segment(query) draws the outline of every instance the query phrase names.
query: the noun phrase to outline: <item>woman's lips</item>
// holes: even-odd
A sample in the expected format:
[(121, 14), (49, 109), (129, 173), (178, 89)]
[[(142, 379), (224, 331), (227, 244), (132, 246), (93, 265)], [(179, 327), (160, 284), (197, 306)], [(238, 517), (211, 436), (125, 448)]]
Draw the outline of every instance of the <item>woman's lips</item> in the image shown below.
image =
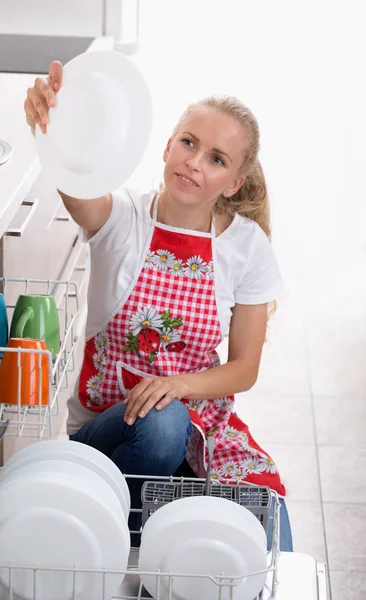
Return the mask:
[(182, 174), (176, 173), (176, 175), (181, 183), (186, 186), (196, 187), (200, 187), (198, 185), (193, 179), (186, 176)]

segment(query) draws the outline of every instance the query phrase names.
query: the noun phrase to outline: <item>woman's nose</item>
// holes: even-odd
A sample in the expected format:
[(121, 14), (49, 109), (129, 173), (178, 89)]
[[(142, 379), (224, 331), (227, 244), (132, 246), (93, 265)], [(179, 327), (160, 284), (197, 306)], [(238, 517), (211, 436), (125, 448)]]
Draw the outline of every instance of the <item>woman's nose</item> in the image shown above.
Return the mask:
[(197, 153), (194, 157), (190, 157), (186, 162), (187, 165), (190, 169), (198, 171), (201, 170), (202, 160), (203, 160), (203, 156)]

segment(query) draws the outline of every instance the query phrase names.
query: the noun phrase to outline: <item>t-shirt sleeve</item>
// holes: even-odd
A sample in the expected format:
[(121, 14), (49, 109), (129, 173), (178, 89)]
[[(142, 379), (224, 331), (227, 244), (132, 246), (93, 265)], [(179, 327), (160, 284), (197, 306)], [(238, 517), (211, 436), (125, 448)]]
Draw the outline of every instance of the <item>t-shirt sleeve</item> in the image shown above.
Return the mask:
[(263, 304), (271, 301), (277, 299), (283, 290), (283, 284), (280, 272), (274, 252), (271, 244), (263, 230), (256, 223), (252, 238), (252, 243), (246, 263), (246, 266), (242, 265), (242, 276), (238, 275), (238, 283), (234, 293), (235, 302), (239, 304)]
[(88, 237), (87, 232), (81, 228), (79, 232), (80, 239), (85, 242), (96, 248), (100, 245), (104, 247), (112, 248), (122, 246), (126, 241), (131, 229), (134, 217), (135, 208), (130, 194), (127, 189), (119, 188), (112, 192), (112, 208), (110, 216), (100, 230), (92, 237)]

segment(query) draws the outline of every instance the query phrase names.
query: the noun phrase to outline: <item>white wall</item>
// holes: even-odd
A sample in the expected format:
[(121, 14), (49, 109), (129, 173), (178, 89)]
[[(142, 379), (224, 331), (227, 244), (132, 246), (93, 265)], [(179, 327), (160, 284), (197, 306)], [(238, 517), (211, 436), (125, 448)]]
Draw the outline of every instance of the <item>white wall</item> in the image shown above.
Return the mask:
[(178, 117), (189, 101), (212, 93), (237, 95), (256, 113), (261, 131), (262, 148), (261, 155), (272, 199), (275, 245), (287, 285), (298, 289), (299, 295), (313, 285), (320, 292), (331, 284), (338, 290), (340, 278), (345, 289), (357, 280), (361, 289), (365, 279), (361, 277), (360, 262), (366, 248), (365, 233), (366, 211), (365, 186), (366, 142), (366, 97), (365, 76), (366, 37), (364, 33), (363, 3), (356, 0), (345, 1), (313, 0), (300, 1), (286, 0), (186, 0), (179, 2), (168, 0), (141, 0), (141, 53), (136, 59), (142, 66), (150, 84), (154, 100), (155, 118), (153, 136), (144, 161), (133, 177), (132, 184), (149, 185), (157, 173), (161, 173), (163, 147)]

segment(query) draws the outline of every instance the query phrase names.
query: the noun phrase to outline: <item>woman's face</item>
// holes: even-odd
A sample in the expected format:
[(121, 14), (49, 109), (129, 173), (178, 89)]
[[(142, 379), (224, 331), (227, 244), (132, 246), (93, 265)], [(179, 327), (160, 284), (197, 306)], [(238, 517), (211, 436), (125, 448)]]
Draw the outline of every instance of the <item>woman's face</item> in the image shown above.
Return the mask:
[(169, 139), (164, 155), (165, 166), (164, 177), (167, 193), (176, 201), (189, 205), (204, 205), (212, 207), (223, 192), (228, 197), (234, 194), (244, 182), (245, 178), (240, 173), (243, 164), (245, 135), (245, 131), (235, 118), (210, 107), (201, 107), (184, 121), (173, 138)]

